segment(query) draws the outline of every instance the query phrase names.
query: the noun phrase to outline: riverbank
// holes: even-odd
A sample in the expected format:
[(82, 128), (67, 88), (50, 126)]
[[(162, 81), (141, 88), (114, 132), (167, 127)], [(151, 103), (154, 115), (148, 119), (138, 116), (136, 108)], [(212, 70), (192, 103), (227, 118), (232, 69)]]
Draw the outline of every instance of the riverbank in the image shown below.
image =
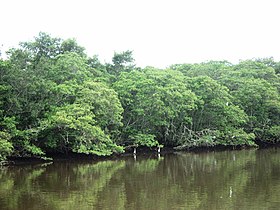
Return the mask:
[(172, 147), (162, 147), (160, 153), (158, 153), (157, 148), (139, 147), (135, 155), (132, 148), (128, 149), (123, 153), (119, 154), (113, 154), (109, 156), (102, 156), (83, 154), (76, 153), (70, 152), (68, 154), (54, 153), (46, 153), (48, 158), (32, 157), (10, 157), (5, 161), (0, 162), (0, 166), (18, 165), (34, 163), (34, 164), (41, 163), (47, 163), (55, 161), (87, 161), (92, 160), (96, 161), (109, 160), (116, 160), (125, 158), (131, 156), (145, 156), (158, 155), (158, 154), (162, 155), (169, 154), (177, 152), (198, 153), (204, 153), (216, 151), (218, 152), (222, 151), (241, 150), (254, 149), (252, 148), (258, 149), (275, 148), (280, 147), (280, 144), (262, 144), (257, 147), (239, 146), (225, 146), (219, 145), (211, 147), (196, 147), (180, 149), (175, 149)]

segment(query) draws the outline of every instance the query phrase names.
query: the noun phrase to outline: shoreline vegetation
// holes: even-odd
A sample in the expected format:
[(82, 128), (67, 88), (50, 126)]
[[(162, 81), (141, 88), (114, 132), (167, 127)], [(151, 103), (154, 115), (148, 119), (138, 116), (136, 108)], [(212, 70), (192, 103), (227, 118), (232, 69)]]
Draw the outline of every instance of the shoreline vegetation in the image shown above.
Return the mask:
[(160, 158), (164, 156), (164, 155), (180, 153), (180, 152), (195, 153), (200, 153), (217, 152), (239, 150), (255, 150), (253, 149), (259, 150), (271, 148), (279, 148), (280, 144), (270, 144), (268, 145), (257, 146), (259, 147), (254, 146), (248, 147), (250, 146), (225, 146), (203, 147), (196, 147), (185, 149), (176, 149), (172, 147), (164, 147), (159, 154), (157, 151), (157, 148), (140, 147), (137, 151), (137, 154), (133, 154), (133, 150), (127, 150), (122, 153), (117, 153), (107, 156), (101, 156), (90, 154), (74, 153), (72, 152), (67, 154), (59, 153), (45, 154), (50, 158), (32, 157), (10, 157), (3, 161), (0, 161), (0, 167), (3, 166), (21, 165), (30, 164), (47, 164), (59, 161), (65, 161), (69, 162), (74, 161), (98, 161), (117, 160), (121, 160), (129, 158), (133, 158), (136, 159), (145, 157), (152, 158)]
[(132, 50), (114, 54), (111, 63), (101, 63), (97, 56), (88, 57), (83, 48), (73, 39), (63, 40), (42, 32), (32, 41), (20, 43), (18, 47), (8, 50), (6, 59), (0, 58), (0, 161), (5, 164), (7, 160), (32, 158), (49, 160), (51, 154), (58, 154), (64, 156), (71, 154), (100, 157), (112, 157), (124, 153), (126, 148), (145, 148), (149, 150), (154, 147), (156, 152), (170, 149), (191, 150), (229, 148), (243, 148), (280, 145), (280, 63), (272, 58), (259, 58), (241, 61), (237, 64), (233, 64), (226, 61), (213, 61), (191, 64), (175, 64), (163, 69), (151, 67), (140, 68), (135, 65)]

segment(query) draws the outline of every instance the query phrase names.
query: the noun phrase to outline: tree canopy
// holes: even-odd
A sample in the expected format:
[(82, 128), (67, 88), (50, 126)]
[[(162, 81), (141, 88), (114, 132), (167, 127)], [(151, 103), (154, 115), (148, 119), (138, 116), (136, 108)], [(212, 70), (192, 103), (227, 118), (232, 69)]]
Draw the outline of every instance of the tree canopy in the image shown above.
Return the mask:
[(165, 69), (157, 69), (152, 67), (140, 68), (135, 65), (132, 51), (126, 51), (114, 54), (111, 63), (101, 63), (96, 56), (88, 56), (85, 52), (85, 48), (81, 46), (73, 39), (62, 40), (41, 32), (33, 41), (20, 43), (18, 48), (12, 48), (7, 52), (8, 58), (0, 60), (0, 161), (9, 156), (26, 157), (34, 156), (43, 157), (52, 152), (67, 153), (71, 152), (100, 155), (109, 155), (116, 152), (122, 152), (126, 146), (134, 145), (152, 147), (165, 145), (180, 148), (188, 148), (202, 146), (228, 145), (235, 146), (255, 146), (259, 144), (276, 144), (280, 142), (280, 76), (279, 72), (280, 62), (275, 61), (271, 58), (256, 59), (241, 61), (237, 64), (232, 64), (226, 61), (212, 61), (194, 64), (175, 64)]

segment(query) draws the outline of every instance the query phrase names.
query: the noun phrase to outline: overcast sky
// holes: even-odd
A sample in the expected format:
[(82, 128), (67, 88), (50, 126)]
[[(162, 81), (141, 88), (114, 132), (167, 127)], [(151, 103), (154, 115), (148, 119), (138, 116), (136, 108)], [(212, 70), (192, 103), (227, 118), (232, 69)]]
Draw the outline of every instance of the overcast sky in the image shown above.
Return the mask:
[(227, 60), (234, 63), (242, 59), (257, 57), (272, 57), (280, 61), (280, 11), (280, 0), (46, 0), (0, 0), (0, 16), (1, 20), (0, 31), (0, 47), (2, 51), (8, 48), (17, 46), (18, 42), (32, 40), (40, 31), (49, 33), (53, 36), (63, 38), (75, 38), (79, 44), (86, 48), (88, 55), (93, 55), (97, 54), (102, 62), (109, 62), (113, 55), (114, 51), (118, 52), (133, 49), (136, 62), (139, 66), (153, 66), (163, 68), (171, 64), (201, 62), (209, 60)]

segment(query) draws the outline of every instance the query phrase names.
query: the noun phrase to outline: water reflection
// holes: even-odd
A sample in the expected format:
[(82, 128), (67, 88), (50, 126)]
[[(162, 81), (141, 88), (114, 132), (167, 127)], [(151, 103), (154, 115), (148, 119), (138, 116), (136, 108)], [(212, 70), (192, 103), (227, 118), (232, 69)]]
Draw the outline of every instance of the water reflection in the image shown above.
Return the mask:
[(171, 155), (145, 157), (139, 156), (116, 161), (86, 162), (55, 162), (49, 165), (41, 165), (17, 166), (0, 169), (0, 209), (93, 209), (279, 209), (280, 181), (280, 156), (279, 149), (271, 149), (269, 150), (250, 150), (202, 153), (198, 154), (180, 153)]

